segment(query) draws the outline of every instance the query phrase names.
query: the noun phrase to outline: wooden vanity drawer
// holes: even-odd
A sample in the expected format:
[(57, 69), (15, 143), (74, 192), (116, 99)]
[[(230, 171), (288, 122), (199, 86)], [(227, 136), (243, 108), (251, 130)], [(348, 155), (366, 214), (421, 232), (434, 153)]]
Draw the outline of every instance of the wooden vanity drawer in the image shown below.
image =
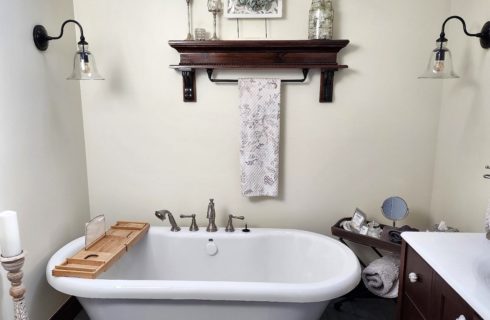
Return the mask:
[(407, 255), (405, 272), (404, 277), (405, 289), (404, 287), (405, 293), (416, 307), (422, 316), (426, 319), (430, 319), (430, 309), (431, 291), (433, 276), (433, 270), (411, 247), (407, 247)]
[(417, 308), (412, 302), (409, 297), (406, 296), (406, 293), (404, 299), (405, 299), (404, 310), (402, 318), (402, 320), (426, 320), (426, 318), (422, 316)]
[(434, 306), (431, 319), (438, 320), (446, 320), (463, 319), (462, 316), (467, 320), (476, 320), (481, 319), (465, 301), (436, 273), (434, 274), (433, 293), (433, 298)]

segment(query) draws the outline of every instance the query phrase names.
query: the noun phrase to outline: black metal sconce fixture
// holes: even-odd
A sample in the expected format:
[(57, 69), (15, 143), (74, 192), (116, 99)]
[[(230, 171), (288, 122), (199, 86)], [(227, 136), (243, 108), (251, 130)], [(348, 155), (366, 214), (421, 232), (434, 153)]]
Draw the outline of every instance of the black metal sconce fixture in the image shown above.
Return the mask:
[(33, 33), (34, 42), (37, 48), (41, 51), (46, 51), (49, 45), (49, 41), (59, 39), (63, 36), (65, 24), (74, 23), (79, 27), (81, 36), (78, 45), (78, 49), (74, 57), (73, 73), (66, 79), (71, 80), (105, 80), (98, 72), (93, 54), (88, 49), (88, 44), (85, 39), (83, 29), (80, 23), (74, 20), (67, 20), (62, 24), (60, 35), (55, 37), (49, 36), (44, 26), (40, 25), (36, 25), (34, 28)]
[(490, 21), (485, 23), (480, 33), (468, 33), (464, 19), (459, 16), (449, 16), (444, 22), (442, 26), (442, 30), (439, 37), (436, 41), (436, 48), (433, 50), (426, 70), (419, 78), (440, 79), (459, 78), (459, 76), (455, 73), (453, 69), (452, 56), (450, 51), (447, 47), (447, 43), (448, 41), (445, 36), (445, 27), (447, 22), (453, 19), (457, 19), (462, 23), (464, 32), (467, 36), (479, 38), (482, 48), (486, 49), (490, 48)]

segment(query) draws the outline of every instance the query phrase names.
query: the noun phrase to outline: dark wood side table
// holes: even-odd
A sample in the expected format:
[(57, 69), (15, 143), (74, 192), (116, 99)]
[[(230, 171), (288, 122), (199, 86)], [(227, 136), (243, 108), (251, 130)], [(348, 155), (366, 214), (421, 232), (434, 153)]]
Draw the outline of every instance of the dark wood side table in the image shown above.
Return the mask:
[[(331, 227), (331, 231), (332, 235), (338, 237), (341, 242), (347, 246), (349, 245), (344, 241), (346, 240), (366, 246), (371, 247), (376, 253), (380, 257), (384, 256), (379, 250), (387, 251), (392, 253), (401, 254), (401, 244), (397, 244), (389, 241), (382, 238), (377, 238), (352, 232), (346, 230), (341, 227), (341, 222), (349, 220), (352, 218), (348, 217), (339, 220), (336, 224)], [(354, 297), (347, 295), (338, 300), (334, 303), (334, 307), (336, 310), (340, 310), (343, 303), (350, 300), (355, 299), (355, 295)], [(380, 227), (384, 229), (386, 227), (391, 230), (392, 227), (381, 224), (380, 223)], [(367, 265), (358, 257), (360, 263), (364, 268)], [(390, 299), (396, 304), (397, 299)]]

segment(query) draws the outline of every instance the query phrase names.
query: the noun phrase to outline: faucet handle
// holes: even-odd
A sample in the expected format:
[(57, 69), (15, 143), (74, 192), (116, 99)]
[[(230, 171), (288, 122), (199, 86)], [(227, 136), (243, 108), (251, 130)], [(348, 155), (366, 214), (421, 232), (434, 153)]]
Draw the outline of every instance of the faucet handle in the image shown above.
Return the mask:
[(230, 213), (227, 225), (225, 229), (226, 232), (234, 232), (235, 230), (234, 226), (233, 225), (233, 219), (245, 220), (244, 219), (246, 218), (243, 216), (235, 216), (231, 214)]
[(189, 228), (189, 232), (190, 231), (194, 232), (199, 230), (199, 228), (196, 222), (196, 214), (191, 214), (193, 215), (180, 215), (180, 218), (184, 219), (185, 218), (190, 218), (192, 219), (191, 224)]

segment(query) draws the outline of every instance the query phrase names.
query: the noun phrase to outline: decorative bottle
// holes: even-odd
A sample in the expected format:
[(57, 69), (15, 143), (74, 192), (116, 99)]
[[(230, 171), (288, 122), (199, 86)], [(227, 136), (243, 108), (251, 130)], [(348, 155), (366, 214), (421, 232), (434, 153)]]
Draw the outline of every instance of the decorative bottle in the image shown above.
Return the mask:
[(308, 39), (332, 39), (333, 35), (333, 27), (334, 13), (332, 4), (332, 0), (312, 0), (311, 7), (309, 13), (309, 26)]

